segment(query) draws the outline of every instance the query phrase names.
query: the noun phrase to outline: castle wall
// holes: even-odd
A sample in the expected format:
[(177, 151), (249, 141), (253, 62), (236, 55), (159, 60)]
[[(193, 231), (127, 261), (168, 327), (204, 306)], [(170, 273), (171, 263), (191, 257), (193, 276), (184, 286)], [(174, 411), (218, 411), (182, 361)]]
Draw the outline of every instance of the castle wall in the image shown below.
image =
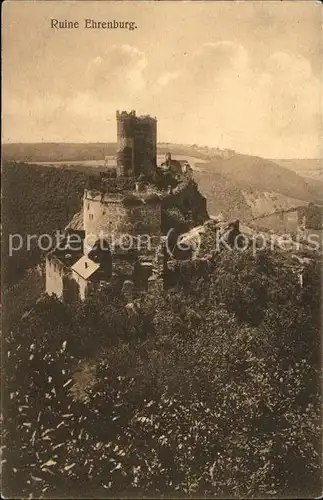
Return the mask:
[(67, 303), (72, 302), (78, 299), (80, 295), (80, 291), (78, 283), (76, 282), (73, 274), (71, 271), (69, 266), (64, 266), (62, 262), (54, 255), (48, 254), (46, 258), (46, 293), (57, 296), (57, 298)]
[(132, 227), (132, 234), (136, 235), (139, 234), (144, 234), (155, 235), (157, 236), (161, 234), (161, 203), (152, 204), (148, 203), (139, 206), (127, 207), (127, 216), (129, 223)]
[(86, 190), (84, 196), (83, 204), (85, 237), (85, 254), (89, 252), (89, 247), (92, 247), (97, 239), (104, 237), (109, 241), (114, 241), (122, 236), (128, 234), (133, 236), (146, 234), (153, 235), (160, 235), (161, 225), (161, 206), (160, 202), (148, 203), (144, 203), (134, 206), (126, 206), (123, 202), (124, 197), (118, 194), (110, 194), (104, 195)]
[(100, 194), (96, 194), (86, 190), (84, 196), (83, 205), (84, 217), (85, 239), (86, 237), (85, 247), (88, 245), (92, 246), (99, 237), (100, 233), (106, 236), (118, 235), (127, 232), (127, 212), (125, 208), (121, 203), (121, 197), (116, 195), (113, 198), (112, 194), (109, 198)]
[(299, 222), (298, 213), (296, 209), (295, 211), (285, 212), (278, 212), (265, 216), (256, 219), (255, 223), (259, 228), (263, 228), (268, 230), (272, 230), (277, 233), (283, 233), (296, 232), (299, 227)]
[(296, 211), (292, 212), (288, 212), (286, 213), (284, 218), (285, 226), (287, 232), (295, 232), (298, 230), (299, 224), (298, 212)]
[[(199, 191), (196, 184), (193, 180), (187, 179), (178, 185), (173, 192), (163, 199), (162, 204), (162, 208), (163, 212), (176, 207), (185, 218), (187, 223), (191, 227), (202, 224), (209, 218), (207, 210), (207, 204), (206, 199)], [(188, 218), (192, 218), (191, 222), (189, 222)]]
[(120, 136), (118, 139), (117, 162), (117, 171), (118, 175), (126, 176), (126, 177), (135, 175), (135, 169), (134, 142), (134, 138), (130, 137)]
[(78, 294), (79, 298), (83, 301), (87, 298), (89, 294), (94, 288), (94, 283), (81, 277), (79, 274), (74, 271), (72, 271), (72, 276), (73, 280), (77, 283), (78, 289)]
[(49, 254), (46, 258), (46, 293), (50, 295), (56, 295), (59, 299), (63, 298), (64, 285), (63, 284), (63, 278), (65, 274), (64, 268), (60, 262)]

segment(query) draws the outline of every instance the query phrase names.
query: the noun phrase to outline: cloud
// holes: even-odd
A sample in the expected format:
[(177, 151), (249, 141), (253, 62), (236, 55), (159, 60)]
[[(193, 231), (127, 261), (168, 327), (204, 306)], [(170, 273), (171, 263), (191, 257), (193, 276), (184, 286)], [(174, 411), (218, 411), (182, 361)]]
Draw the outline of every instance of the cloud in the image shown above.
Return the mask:
[[(52, 81), (50, 72), (46, 74), (39, 85), (32, 85), (27, 81), (25, 85), (19, 85), (12, 94), (9, 84), (4, 90), (4, 101), (3, 112), (5, 125), (3, 135), (4, 140), (17, 140), (15, 136), (18, 123), (21, 136), (18, 140), (27, 141), (38, 141), (40, 136), (48, 136), (48, 140), (112, 140), (115, 136), (115, 128), (109, 133), (106, 121), (115, 116), (116, 109), (120, 108), (124, 109), (140, 107), (145, 91), (146, 85), (145, 70), (147, 66), (146, 55), (135, 47), (125, 44), (112, 46), (79, 66), (75, 65), (73, 72), (70, 67), (65, 73), (63, 69)], [(60, 74), (64, 74), (65, 80), (64, 85), (60, 84)]]
[[(180, 70), (180, 77), (164, 88), (159, 101), (169, 102), (167, 121), (167, 141), (176, 136), (178, 141), (189, 142), (232, 148), (242, 152), (267, 156), (296, 156), (319, 155), (320, 125), (320, 83), (314, 75), (309, 61), (299, 55), (276, 51), (260, 64), (253, 59), (243, 46), (228, 41), (203, 45), (186, 59)], [(164, 115), (161, 108), (160, 113), (156, 111), (157, 116)]]
[(115, 125), (114, 118), (116, 109), (135, 109), (139, 112), (150, 113), (158, 117), (159, 140), (188, 143), (196, 143), (222, 147), (229, 147), (241, 152), (273, 157), (278, 156), (319, 156), (321, 118), (320, 83), (313, 73), (309, 60), (299, 55), (277, 51), (260, 61), (242, 45), (229, 40), (203, 44), (180, 60), (169, 58), (169, 63), (161, 70), (156, 63), (154, 54), (150, 54), (150, 61), (144, 52), (133, 46), (126, 44), (114, 45), (82, 61), (82, 65), (74, 65), (59, 74), (51, 81), (52, 74), (49, 69), (41, 85), (26, 83), (12, 93), (9, 85), (5, 90), (4, 109), (4, 139), (15, 138), (18, 122), (22, 137), (17, 140), (38, 141), (40, 130), (48, 140), (97, 141), (115, 139)]
[(123, 93), (135, 93), (141, 91), (145, 88), (146, 83), (144, 75), (144, 71), (147, 65), (147, 60), (145, 54), (134, 47), (126, 44), (114, 45), (102, 54), (92, 59), (87, 65), (83, 83), (87, 91), (95, 92), (100, 95), (103, 92), (111, 92), (113, 96)]
[(287, 71), (291, 72), (294, 78), (297, 78), (302, 80), (306, 79), (308, 80), (312, 78), (312, 73), (311, 66), (308, 60), (303, 57), (299, 55), (291, 55), (287, 53), (283, 52), (276, 52), (268, 58), (267, 63), (268, 70), (272, 73), (279, 75), (279, 74), (283, 74)]
[(193, 53), (193, 57), (192, 64), (195, 70), (199, 72), (203, 71), (216, 70), (220, 67), (222, 72), (225, 71), (234, 72), (238, 74), (246, 69), (249, 63), (249, 57), (248, 53), (242, 45), (226, 40), (214, 43), (205, 43)]
[(319, 132), (320, 121), (318, 113), (320, 108), (320, 82), (314, 75), (308, 60), (300, 56), (290, 55), (286, 53), (278, 52), (270, 57), (267, 61), (266, 68), (266, 72), (262, 74), (262, 78), (260, 89), (267, 100), (267, 119), (266, 121), (267, 129), (271, 129), (277, 134), (285, 133), (289, 135), (297, 135), (301, 136), (309, 132)]
[(167, 72), (163, 72), (159, 77), (157, 80), (157, 85), (160, 85), (158, 86), (163, 87), (167, 85), (171, 82), (175, 80), (179, 77), (180, 73), (179, 71), (172, 71)]

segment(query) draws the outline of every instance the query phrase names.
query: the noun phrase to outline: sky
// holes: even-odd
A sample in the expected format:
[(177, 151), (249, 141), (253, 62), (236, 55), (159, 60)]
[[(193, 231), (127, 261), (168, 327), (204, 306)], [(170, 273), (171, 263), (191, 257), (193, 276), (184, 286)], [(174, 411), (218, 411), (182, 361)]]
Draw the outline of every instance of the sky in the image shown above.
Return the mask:
[[(198, 2), (87, 2), (41, 1), (33, 2), (11, 1), (3, 5), (2, 37), (3, 55), (3, 127), (2, 142), (112, 142), (116, 140), (116, 110), (133, 110), (158, 117), (158, 142), (207, 145), (211, 147), (230, 148), (242, 153), (274, 158), (319, 158), (322, 121), (321, 77), (322, 73), (322, 7), (318, 1), (288, 2)], [(135, 21), (137, 30), (84, 29), (84, 18), (100, 21)], [(51, 29), (51, 19), (79, 21), (80, 29)]]

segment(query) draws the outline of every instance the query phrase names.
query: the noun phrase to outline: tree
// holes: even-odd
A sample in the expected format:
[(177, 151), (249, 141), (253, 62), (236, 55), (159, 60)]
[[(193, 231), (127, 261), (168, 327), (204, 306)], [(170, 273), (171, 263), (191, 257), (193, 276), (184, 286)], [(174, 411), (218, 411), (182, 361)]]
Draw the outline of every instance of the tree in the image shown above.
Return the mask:
[[(20, 476), (14, 494), (40, 494), (58, 498), (70, 491), (73, 495), (122, 496), (125, 491), (131, 495), (161, 495), (221, 497), (251, 497), (317, 496), (320, 490), (320, 356), (319, 299), (317, 275), (308, 276), (305, 288), (301, 290), (295, 276), (281, 264), (280, 256), (272, 253), (254, 257), (248, 251), (223, 253), (213, 256), (205, 277), (197, 264), (196, 282), (193, 269), (189, 269), (192, 285), (165, 293), (147, 294), (138, 299), (136, 321), (130, 321), (124, 302), (117, 297), (99, 294), (82, 303), (66, 306), (48, 296), (36, 303), (7, 339), (6, 355), (10, 362), (6, 370), (5, 433), (6, 453), (5, 490), (12, 492), (15, 477)], [(92, 363), (91, 380), (78, 392), (72, 388), (85, 360)], [(201, 292), (196, 292), (196, 283), (202, 279)], [(252, 311), (257, 312), (257, 322), (253, 318)], [(9, 443), (15, 444), (9, 453)]]

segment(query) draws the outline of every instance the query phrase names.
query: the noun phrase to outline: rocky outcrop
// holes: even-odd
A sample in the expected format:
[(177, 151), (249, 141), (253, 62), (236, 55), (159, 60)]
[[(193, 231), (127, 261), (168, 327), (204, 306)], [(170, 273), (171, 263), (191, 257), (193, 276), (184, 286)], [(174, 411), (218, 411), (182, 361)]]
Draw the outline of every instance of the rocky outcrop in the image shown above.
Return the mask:
[(189, 180), (189, 181), (179, 184), (173, 191), (163, 198), (162, 203), (162, 232), (165, 233), (171, 228), (177, 229), (180, 231), (188, 230), (195, 226), (202, 224), (209, 218), (206, 199), (199, 191), (198, 186), (194, 180)]

